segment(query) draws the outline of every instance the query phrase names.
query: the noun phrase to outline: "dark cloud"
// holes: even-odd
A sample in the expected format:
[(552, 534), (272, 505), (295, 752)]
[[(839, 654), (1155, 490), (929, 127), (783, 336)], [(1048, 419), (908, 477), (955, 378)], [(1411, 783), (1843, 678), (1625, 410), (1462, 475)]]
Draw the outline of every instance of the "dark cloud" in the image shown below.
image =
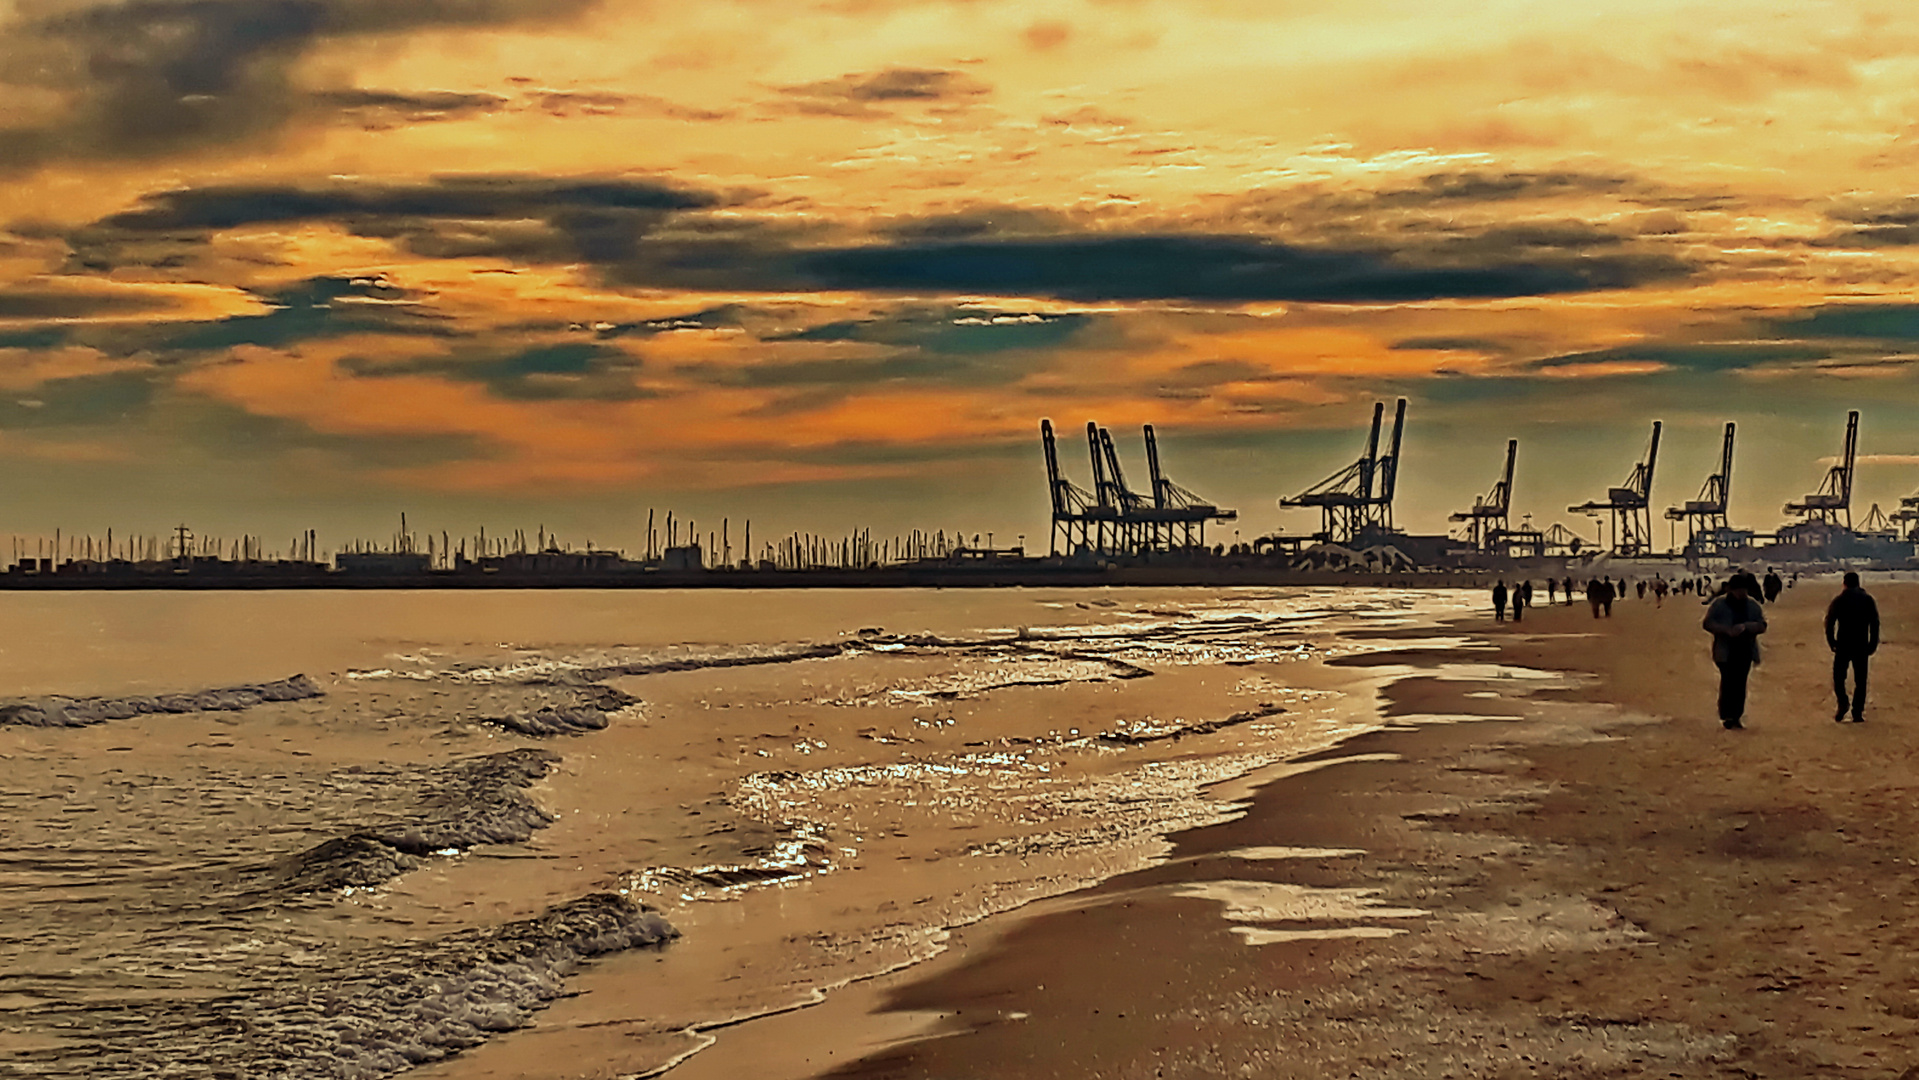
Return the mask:
[(145, 197), (136, 208), (104, 219), (67, 236), (74, 270), (101, 271), (132, 265), (164, 268), (189, 262), (197, 246), (214, 232), (245, 227), (330, 220), (352, 234), (396, 240), (414, 252), (431, 258), (498, 257), (532, 263), (577, 261), (612, 262), (627, 256), (640, 236), (675, 212), (720, 204), (720, 196), (648, 180), (617, 178), (551, 178), (505, 175), (445, 177), (422, 183), (339, 182), (311, 185), (218, 185), (168, 191)]
[(450, 336), (456, 332), (448, 321), (432, 313), (417, 297), (378, 278), (320, 278), (307, 280), (258, 296), (271, 309), (264, 313), (208, 320), (46, 327), (0, 338), (0, 347), (50, 348), (65, 344), (88, 346), (115, 356), (154, 355), (169, 361), (187, 354), (221, 352), (243, 344), (282, 349), (305, 341), (359, 334)]
[(252, 225), (330, 219), (373, 224), (390, 232), (392, 219), (421, 218), (489, 219), (553, 219), (571, 213), (642, 210), (667, 211), (715, 205), (717, 196), (650, 181), (622, 179), (563, 179), (504, 175), (446, 177), (420, 184), (340, 183), (307, 187), (230, 185), (175, 190), (147, 197), (140, 208), (103, 219), (102, 227), (128, 231), (210, 231)]
[(986, 243), (930, 243), (879, 245), (804, 253), (796, 263), (822, 287), (879, 291), (1045, 296), (1084, 302), (1129, 300), (1381, 302), (1536, 295), (1625, 287), (1685, 276), (1690, 269), (1677, 258), (1660, 254), (1532, 248), (1515, 253), (1490, 244), (1468, 244), (1427, 265), (1378, 253), (1287, 245), (1241, 236), (1201, 235), (1104, 235)]
[(625, 112), (636, 112), (678, 120), (713, 121), (728, 119), (734, 115), (732, 111), (707, 109), (686, 105), (653, 95), (616, 93), (603, 91), (569, 91), (547, 90), (536, 92), (533, 97), (535, 104), (544, 111), (556, 116), (607, 115)]
[(403, 33), (422, 29), (565, 20), (593, 6), (595, 0), (129, 0), (33, 6), (0, 33), (0, 82), (52, 92), (68, 102), (65, 112), (26, 126), (0, 130), (0, 168), (30, 168), (56, 158), (138, 158), (250, 139), (270, 133), (315, 102), (293, 79), (298, 62), (320, 42), (349, 37)]
[(1241, 233), (1096, 229), (1044, 212), (985, 208), (923, 218), (882, 220), (876, 232), (812, 221), (700, 212), (726, 202), (721, 195), (650, 181), (468, 176), (415, 185), (231, 186), (190, 189), (159, 194), (70, 237), (77, 266), (99, 270), (125, 264), (127, 252), (161, 237), (190, 241), (225, 228), (326, 219), (359, 235), (388, 238), (428, 258), (493, 257), (531, 263), (590, 262), (613, 286), (774, 293), (841, 290), (899, 294), (1048, 297), (1073, 301), (1175, 300), (1230, 303), (1267, 301), (1380, 302), (1537, 295), (1629, 287), (1686, 277), (1695, 269), (1668, 249), (1577, 221), (1543, 221), (1488, 227), (1341, 235), (1337, 239), (1286, 243)]
[(1597, 194), (1614, 195), (1628, 191), (1635, 182), (1628, 176), (1566, 171), (1527, 172), (1458, 171), (1430, 174), (1412, 185), (1373, 192), (1368, 197), (1374, 204), (1389, 206), (1416, 206), (1463, 202), (1494, 202)]
[(1919, 244), (1919, 198), (1905, 198), (1868, 204), (1853, 204), (1834, 208), (1828, 216), (1842, 225), (1818, 241), (1823, 246), (1855, 246), (1872, 247), (1905, 246)]
[(430, 122), (498, 111), (507, 105), (509, 99), (495, 94), (442, 91), (407, 92), (388, 90), (353, 89), (321, 92), (313, 96), (318, 103), (353, 115), (371, 126), (383, 126), (399, 122)]
[(535, 345), (507, 353), (469, 348), (399, 361), (373, 361), (349, 358), (341, 364), (346, 370), (365, 377), (389, 377), (424, 374), (485, 385), (493, 396), (521, 400), (632, 400), (657, 396), (634, 382), (634, 375), (643, 364), (618, 348), (595, 343), (555, 342)]
[(454, 333), (448, 322), (423, 310), (411, 295), (376, 278), (328, 278), (311, 279), (262, 297), (274, 306), (268, 313), (209, 321), (177, 324), (164, 328), (147, 347), (157, 350), (179, 352), (218, 352), (242, 345), (283, 349), (306, 341), (368, 333), (439, 336)]
[(1856, 339), (1879, 341), (1919, 341), (1919, 305), (1891, 304), (1825, 305), (1793, 318), (1777, 320), (1770, 324), (1771, 332), (1782, 337)]
[(999, 205), (987, 205), (941, 214), (904, 217), (881, 223), (876, 230), (884, 236), (905, 241), (946, 241), (980, 239), (989, 237), (1058, 235), (1072, 230), (1076, 226), (1067, 215), (1049, 209)]
[(1079, 314), (1045, 314), (948, 307), (935, 309), (907, 309), (882, 318), (833, 322), (793, 333), (766, 338), (773, 341), (858, 342), (895, 346), (950, 356), (979, 355), (1017, 350), (1046, 349), (1062, 345), (1091, 321), (1091, 316)]
[(98, 293), (16, 287), (0, 289), (0, 318), (26, 320), (82, 319), (105, 316), (156, 313), (175, 306), (177, 302), (171, 297), (150, 293), (120, 292)]
[(961, 72), (946, 70), (907, 68), (889, 68), (879, 72), (850, 74), (833, 79), (780, 88), (789, 103), (800, 111), (852, 117), (869, 117), (882, 114), (884, 105), (963, 102), (991, 92), (990, 86)]
[(680, 331), (731, 329), (744, 327), (749, 319), (759, 314), (745, 304), (724, 304), (698, 311), (657, 319), (634, 322), (600, 324), (593, 327), (596, 337), (606, 340), (630, 336), (651, 337), (659, 334)]
[(1639, 362), (1657, 363), (1668, 368), (1696, 372), (1731, 371), (1785, 362), (1826, 359), (1831, 350), (1792, 342), (1723, 342), (1695, 344), (1653, 344), (1628, 346), (1558, 355), (1541, 360), (1537, 368), (1544, 373), (1561, 373), (1584, 366)]
[(1389, 347), (1399, 350), (1464, 351), (1498, 355), (1511, 351), (1511, 343), (1488, 338), (1452, 336), (1409, 337), (1395, 341)]

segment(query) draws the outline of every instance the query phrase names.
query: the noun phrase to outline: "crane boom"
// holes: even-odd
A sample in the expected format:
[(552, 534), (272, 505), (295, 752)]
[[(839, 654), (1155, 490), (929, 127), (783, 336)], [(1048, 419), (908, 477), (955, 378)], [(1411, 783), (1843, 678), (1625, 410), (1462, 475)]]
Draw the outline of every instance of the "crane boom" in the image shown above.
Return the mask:
[(1165, 509), (1167, 505), (1163, 474), (1162, 474), (1155, 433), (1152, 425), (1148, 424), (1143, 427), (1144, 439), (1152, 484), (1153, 506), (1158, 509)]

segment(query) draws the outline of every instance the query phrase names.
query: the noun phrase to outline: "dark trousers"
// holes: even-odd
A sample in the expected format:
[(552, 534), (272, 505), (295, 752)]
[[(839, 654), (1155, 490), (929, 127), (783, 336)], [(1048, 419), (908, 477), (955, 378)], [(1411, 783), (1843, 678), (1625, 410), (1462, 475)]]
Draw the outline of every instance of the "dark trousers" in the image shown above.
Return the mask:
[[(1835, 653), (1833, 665), (1833, 684), (1837, 702), (1837, 713), (1845, 713), (1849, 708), (1854, 718), (1862, 718), (1866, 700), (1868, 676), (1868, 657), (1866, 653), (1841, 650)], [(1849, 700), (1846, 682), (1847, 669), (1850, 665), (1854, 678), (1854, 690)]]
[(1728, 662), (1718, 663), (1721, 678), (1718, 702), (1719, 717), (1723, 721), (1738, 721), (1743, 717), (1750, 671), (1752, 665), (1750, 660), (1738, 659)]

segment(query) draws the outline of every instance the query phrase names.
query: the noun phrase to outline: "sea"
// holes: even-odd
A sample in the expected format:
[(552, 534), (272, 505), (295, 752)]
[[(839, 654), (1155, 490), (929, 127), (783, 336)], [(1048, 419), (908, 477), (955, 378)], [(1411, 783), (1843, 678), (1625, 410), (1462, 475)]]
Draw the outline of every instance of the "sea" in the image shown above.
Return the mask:
[(637, 1077), (697, 1071), (698, 1056), (744, 1020), (810, 1006), (845, 986), (937, 956), (952, 930), (1165, 858), (1171, 833), (1235, 816), (1244, 783), (1383, 723), (1376, 700), (1393, 666), (1333, 663), (1456, 618), (1480, 598), (1458, 590), (1326, 588), (0, 593), (0, 1003), (0, 1075), (32, 1077)]

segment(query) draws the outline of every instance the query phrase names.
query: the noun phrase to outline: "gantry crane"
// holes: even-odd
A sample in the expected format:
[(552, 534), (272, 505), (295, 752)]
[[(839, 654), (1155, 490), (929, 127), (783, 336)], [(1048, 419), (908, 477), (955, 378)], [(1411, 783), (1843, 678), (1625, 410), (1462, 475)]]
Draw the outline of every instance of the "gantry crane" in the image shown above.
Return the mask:
[(1389, 452), (1383, 457), (1378, 453), (1384, 405), (1376, 402), (1364, 455), (1356, 462), (1299, 495), (1279, 500), (1280, 508), (1318, 507), (1322, 515), (1322, 530), (1314, 538), (1331, 543), (1349, 544), (1369, 534), (1393, 531), (1392, 509), (1407, 400), (1398, 399)]
[(1449, 521), (1466, 523), (1468, 538), (1476, 550), (1490, 553), (1509, 532), (1509, 512), (1518, 439), (1511, 439), (1508, 444), (1504, 468), (1501, 477), (1487, 494), (1476, 498), (1473, 506), (1468, 510), (1449, 515)]
[(1884, 540), (1894, 540), (1898, 538), (1899, 532), (1892, 517), (1885, 514), (1875, 501), (1861, 520), (1856, 530), (1860, 536)]
[(1733, 470), (1735, 435), (1735, 423), (1727, 422), (1724, 429), (1721, 464), (1718, 472), (1708, 477), (1701, 489), (1699, 498), (1666, 510), (1665, 517), (1670, 521), (1684, 521), (1689, 529), (1685, 551), (1690, 555), (1715, 555), (1738, 538), (1749, 538), (1745, 533), (1736, 538), (1729, 528), (1727, 516)]
[(1850, 503), (1856, 459), (1859, 411), (1849, 411), (1842, 460), (1830, 468), (1818, 491), (1795, 502), (1786, 503), (1784, 512), (1801, 515), (1800, 524), (1818, 523), (1850, 529), (1852, 525)]
[(1094, 422), (1086, 424), (1093, 486), (1089, 492), (1065, 477), (1059, 465), (1054, 431), (1049, 420), (1041, 420), (1041, 433), (1047, 468), (1052, 515), (1051, 554), (1058, 555), (1062, 546), (1069, 552), (1126, 555), (1204, 546), (1206, 522), (1235, 520), (1238, 512), (1211, 504), (1166, 477), (1161, 470), (1156, 437), (1150, 425), (1145, 427), (1148, 462), (1154, 489), (1150, 497), (1129, 489), (1111, 433)]
[(1901, 498), (1898, 510), (1890, 516), (1890, 521), (1901, 528), (1906, 539), (1919, 539), (1919, 492), (1913, 495)]
[(1650, 496), (1654, 478), (1662, 425), (1661, 421), (1654, 421), (1649, 445), (1645, 458), (1636, 464), (1623, 485), (1609, 489), (1605, 501), (1592, 501), (1567, 508), (1572, 512), (1596, 515), (1602, 512), (1610, 512), (1614, 533), (1614, 553), (1621, 556), (1632, 557), (1650, 553), (1652, 544)]
[(1068, 552), (1094, 548), (1088, 511), (1096, 505), (1095, 497), (1064, 476), (1059, 465), (1054, 431), (1049, 419), (1042, 419), (1040, 424), (1045, 461), (1048, 475), (1052, 522), (1049, 550), (1052, 555), (1057, 555), (1063, 542)]
[[(1152, 538), (1153, 546), (1205, 547), (1205, 524), (1210, 521), (1226, 522), (1238, 519), (1236, 510), (1220, 508), (1166, 477), (1162, 471), (1156, 435), (1152, 424), (1143, 425), (1143, 434), (1153, 491), (1150, 515), (1154, 524)], [(1175, 532), (1179, 541), (1175, 545)]]

